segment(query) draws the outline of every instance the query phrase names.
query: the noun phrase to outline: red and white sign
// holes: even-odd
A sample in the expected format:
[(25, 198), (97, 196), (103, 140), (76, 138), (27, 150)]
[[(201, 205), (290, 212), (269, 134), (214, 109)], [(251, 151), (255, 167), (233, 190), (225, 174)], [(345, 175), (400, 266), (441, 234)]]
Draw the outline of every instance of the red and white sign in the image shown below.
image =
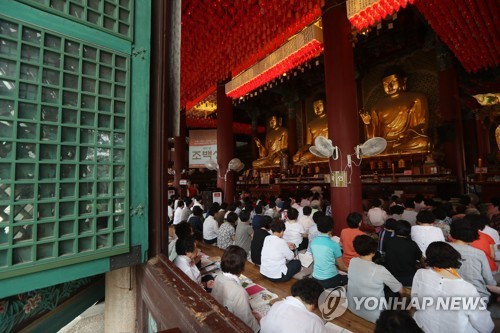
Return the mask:
[(189, 135), (189, 168), (201, 168), (205, 167), (205, 163), (211, 158), (216, 161), (217, 159), (217, 134), (215, 129), (208, 130), (190, 130)]
[(213, 203), (218, 202), (220, 204), (222, 204), (222, 192), (213, 192), (212, 197), (212, 201)]

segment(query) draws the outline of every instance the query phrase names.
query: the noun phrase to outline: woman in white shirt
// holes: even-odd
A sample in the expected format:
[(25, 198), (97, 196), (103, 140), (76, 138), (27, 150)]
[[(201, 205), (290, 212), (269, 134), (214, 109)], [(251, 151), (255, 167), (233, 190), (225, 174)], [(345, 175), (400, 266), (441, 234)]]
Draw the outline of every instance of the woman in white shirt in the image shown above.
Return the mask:
[[(462, 279), (457, 270), (461, 265), (461, 254), (446, 242), (433, 242), (428, 246), (426, 254), (426, 261), (430, 268), (418, 270), (414, 278), (412, 288), (412, 297), (430, 297), (434, 300), (433, 304), (417, 310), (414, 315), (416, 322), (425, 332), (484, 333), (490, 333), (495, 328), (490, 313), (486, 309), (489, 298), (480, 296), (476, 288), (470, 283)], [(458, 310), (455, 305), (452, 310), (444, 306), (438, 307), (438, 298), (449, 301), (450, 307), (456, 303), (448, 300), (454, 296), (465, 301), (458, 303)], [(464, 308), (463, 303), (471, 300), (471, 304), (479, 298), (478, 307)], [(423, 301), (418, 303), (423, 304)]]
[(308, 244), (307, 239), (303, 237), (306, 233), (305, 229), (303, 225), (297, 222), (297, 217), (298, 219), (299, 214), (297, 210), (292, 208), (287, 211), (287, 220), (285, 224), (285, 229), (284, 233), (283, 238), (287, 243), (292, 243), (298, 251), (307, 248)]
[(317, 316), (314, 312), (318, 304), (318, 300), (324, 288), (316, 281), (309, 278), (305, 278), (296, 282), (291, 288), (291, 295), (273, 305), (268, 313), (261, 321), (261, 333), (303, 332), (312, 333), (326, 333), (328, 332), (321, 318)]
[(433, 225), (436, 219), (434, 215), (431, 211), (421, 210), (417, 215), (417, 225), (412, 226), (411, 233), (411, 239), (417, 244), (424, 255), (429, 244), (436, 241), (445, 241), (443, 233), (440, 228), (436, 227)]
[(182, 220), (182, 212), (184, 207), (184, 203), (181, 199), (180, 201), (179, 199), (178, 204), (174, 211), (174, 215), (173, 224), (175, 225), (181, 222)]
[(285, 226), (284, 222), (280, 220), (276, 220), (271, 223), (271, 228), (272, 234), (265, 238), (261, 256), (261, 260), (260, 273), (273, 282), (282, 282), (290, 280), (293, 276), (301, 270), (301, 264), (299, 260), (294, 259), (294, 253), (290, 248), (286, 241), (282, 238), (285, 230)]
[(195, 240), (193, 236), (187, 236), (178, 239), (175, 244), (177, 255), (174, 261), (175, 266), (176, 266), (181, 270), (192, 280), (201, 285), (201, 274), (195, 263), (194, 259), (197, 257), (198, 251), (196, 247)]
[(258, 332), (260, 328), (258, 322), (251, 309), (248, 294), (241, 284), (239, 277), (243, 271), (246, 261), (247, 255), (244, 249), (238, 246), (230, 245), (225, 251), (221, 259), (221, 266), (222, 274), (216, 278), (211, 294), (216, 300), (250, 327), (254, 332)]
[(217, 243), (217, 239), (219, 226), (218, 222), (215, 220), (214, 216), (219, 210), (219, 209), (218, 205), (212, 205), (208, 211), (207, 213), (207, 217), (205, 219), (203, 223), (203, 238), (205, 243), (210, 244), (215, 244)]

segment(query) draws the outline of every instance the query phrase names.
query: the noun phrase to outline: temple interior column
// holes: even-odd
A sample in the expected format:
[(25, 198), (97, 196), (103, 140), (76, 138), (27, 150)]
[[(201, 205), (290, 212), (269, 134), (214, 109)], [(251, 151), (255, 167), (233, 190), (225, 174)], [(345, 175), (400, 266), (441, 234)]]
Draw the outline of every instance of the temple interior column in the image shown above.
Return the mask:
[(287, 123), (288, 131), (288, 146), (289, 158), (294, 155), (297, 151), (297, 122), (296, 118), (297, 106), (297, 102), (294, 100), (287, 103), (287, 107), (288, 119)]
[(230, 172), (226, 173), (229, 161), (234, 157), (234, 145), (233, 130), (232, 126), (233, 120), (232, 99), (225, 94), (225, 87), (223, 83), (220, 83), (217, 88), (217, 159), (219, 166), (219, 173), (221, 177), (218, 177), (217, 182), (217, 187), (221, 188), (223, 192), (223, 201), (231, 204), (234, 200), (235, 183), (234, 180), (234, 172)]
[[(356, 102), (356, 89), (354, 73), (354, 63), (352, 46), (350, 41), (351, 27), (347, 18), (346, 5), (340, 1), (328, 1), (323, 9), (324, 66), (325, 70), (326, 105), (328, 121), (329, 137), (335, 145), (339, 147), (341, 154), (336, 161), (331, 161), (332, 170), (345, 170), (347, 154), (351, 154), (359, 141), (359, 119)], [(361, 212), (362, 206), (362, 193), (359, 167), (354, 166), (346, 171), (349, 182), (346, 187), (331, 187), (332, 214), (334, 219), (334, 231), (337, 236), (346, 225), (346, 216), (353, 211)]]
[(252, 160), (255, 160), (259, 158), (259, 155), (257, 147), (254, 141), (258, 136), (258, 127), (257, 110), (253, 111), (254, 110), (250, 110), (251, 120), (251, 133), (252, 139), (250, 143), (252, 155)]
[(439, 70), (438, 75), (440, 108), (445, 132), (452, 132), (441, 135), (444, 157), (444, 163), (457, 178), (459, 191), (463, 192), (465, 188), (464, 180), (466, 179), (465, 171), (464, 139), (463, 135), (462, 118), (460, 107), (458, 77), (448, 50), (444, 49), (446, 47), (441, 45), (438, 55)]

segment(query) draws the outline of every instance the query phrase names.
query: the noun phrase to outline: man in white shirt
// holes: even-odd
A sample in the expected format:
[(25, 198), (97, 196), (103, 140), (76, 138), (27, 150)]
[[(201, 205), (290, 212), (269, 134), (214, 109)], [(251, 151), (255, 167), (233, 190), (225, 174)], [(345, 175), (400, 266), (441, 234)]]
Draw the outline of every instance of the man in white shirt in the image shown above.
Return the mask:
[(303, 332), (312, 333), (326, 333), (328, 332), (321, 318), (316, 315), (313, 312), (317, 306), (319, 297), (323, 291), (323, 287), (316, 281), (309, 278), (305, 278), (296, 282), (291, 288), (291, 292), (292, 296), (288, 296), (283, 300), (275, 303), (271, 308), (267, 315), (261, 319), (261, 333)]
[(177, 207), (174, 212), (174, 217), (173, 224), (175, 225), (181, 222), (182, 220), (182, 215), (184, 207), (184, 202), (181, 200), (179, 200), (177, 206)]

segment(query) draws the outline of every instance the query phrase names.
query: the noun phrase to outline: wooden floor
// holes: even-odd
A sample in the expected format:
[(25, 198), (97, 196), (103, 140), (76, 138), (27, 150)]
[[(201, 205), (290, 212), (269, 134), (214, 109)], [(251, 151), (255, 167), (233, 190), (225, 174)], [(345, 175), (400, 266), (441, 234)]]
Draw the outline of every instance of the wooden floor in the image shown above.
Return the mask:
[[(286, 282), (274, 283), (265, 278), (260, 274), (258, 266), (255, 265), (250, 262), (247, 262), (243, 274), (249, 278), (255, 283), (261, 285), (277, 295), (281, 298), (291, 295), (290, 290), (291, 285), (297, 280), (292, 279), (292, 280)], [(340, 317), (332, 320), (333, 323), (349, 330), (354, 333), (360, 333), (373, 332), (375, 325), (355, 315), (348, 310)], [(203, 244), (199, 244), (199, 248), (206, 254), (209, 256), (222, 256), (223, 251), (215, 246)]]

